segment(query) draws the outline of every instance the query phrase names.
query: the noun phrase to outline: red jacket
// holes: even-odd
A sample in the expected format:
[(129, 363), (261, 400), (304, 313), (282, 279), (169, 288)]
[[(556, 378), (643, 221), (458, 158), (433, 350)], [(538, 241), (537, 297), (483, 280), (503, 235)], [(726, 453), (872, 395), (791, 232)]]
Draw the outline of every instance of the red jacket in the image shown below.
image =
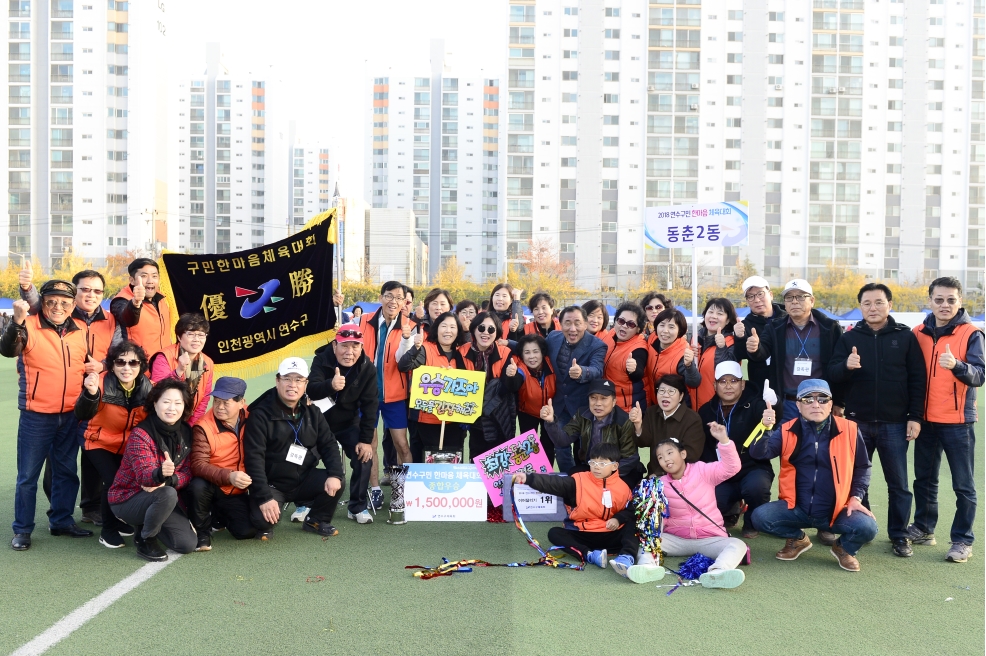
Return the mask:
[[(133, 429), (128, 440), (122, 462), (108, 493), (109, 504), (121, 504), (140, 492), (143, 487), (156, 487), (162, 483), (154, 477), (164, 461), (164, 456), (158, 449), (152, 437), (138, 426)], [(186, 447), (185, 452), (179, 455), (170, 454), (177, 465), (172, 480), (174, 489), (181, 489), (191, 480), (191, 471), (189, 454), (190, 448)]]

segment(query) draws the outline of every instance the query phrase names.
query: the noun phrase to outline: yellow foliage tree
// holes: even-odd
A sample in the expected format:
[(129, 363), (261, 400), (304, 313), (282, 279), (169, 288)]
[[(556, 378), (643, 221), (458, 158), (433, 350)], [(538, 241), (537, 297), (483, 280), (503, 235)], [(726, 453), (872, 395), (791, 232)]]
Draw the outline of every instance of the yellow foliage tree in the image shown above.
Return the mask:
[(524, 290), (522, 298), (523, 303), (535, 292), (542, 291), (551, 295), (559, 307), (592, 296), (589, 292), (574, 285), (574, 265), (562, 261), (548, 239), (535, 239), (530, 241), (526, 256), (527, 260), (523, 265), (508, 264), (508, 273), (510, 282), (514, 287)]

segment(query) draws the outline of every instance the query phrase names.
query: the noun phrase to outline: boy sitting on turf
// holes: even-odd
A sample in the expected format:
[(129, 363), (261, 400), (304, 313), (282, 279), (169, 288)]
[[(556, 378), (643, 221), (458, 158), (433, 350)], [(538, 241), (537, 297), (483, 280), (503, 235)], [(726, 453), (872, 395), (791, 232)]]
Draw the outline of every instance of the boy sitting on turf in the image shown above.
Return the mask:
[[(513, 482), (530, 486), (537, 491), (561, 497), (566, 505), (569, 515), (564, 528), (554, 527), (549, 530), (548, 539), (552, 545), (562, 547), (566, 552), (604, 569), (608, 561), (617, 573), (639, 584), (663, 578), (665, 569), (656, 565), (634, 565), (634, 559), (640, 545), (635, 533), (633, 508), (629, 505), (632, 497), (631, 491), (618, 474), (620, 451), (617, 445), (609, 443), (598, 443), (590, 449), (588, 462), (591, 471), (574, 473), (570, 476), (554, 476), (521, 472), (513, 474)], [(610, 562), (607, 554), (617, 550), (620, 554)]]

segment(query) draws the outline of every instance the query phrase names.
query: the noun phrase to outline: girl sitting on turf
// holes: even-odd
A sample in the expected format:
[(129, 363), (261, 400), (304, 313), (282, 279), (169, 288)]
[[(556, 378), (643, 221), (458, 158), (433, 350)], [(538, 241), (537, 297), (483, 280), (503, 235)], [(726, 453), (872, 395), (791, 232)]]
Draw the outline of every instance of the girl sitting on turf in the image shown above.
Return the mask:
[(658, 464), (666, 473), (661, 479), (668, 502), (669, 517), (665, 520), (661, 540), (661, 549), (666, 556), (689, 556), (699, 553), (716, 560), (700, 578), (700, 583), (706, 588), (736, 588), (745, 581), (745, 574), (736, 568), (747, 554), (747, 545), (741, 540), (730, 536), (722, 524), (723, 520), (716, 503), (715, 486), (740, 471), (741, 463), (734, 444), (729, 438), (725, 426), (711, 421), (708, 425), (712, 435), (719, 443), (717, 447), (719, 461), (711, 463), (699, 462), (686, 464), (686, 451), (675, 437), (661, 441), (655, 448)]

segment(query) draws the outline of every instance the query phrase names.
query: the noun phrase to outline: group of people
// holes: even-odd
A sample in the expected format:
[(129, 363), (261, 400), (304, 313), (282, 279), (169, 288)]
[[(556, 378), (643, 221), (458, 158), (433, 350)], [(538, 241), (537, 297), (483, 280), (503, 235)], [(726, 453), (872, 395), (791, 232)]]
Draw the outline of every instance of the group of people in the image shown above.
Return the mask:
[[(935, 544), (938, 477), (942, 454), (948, 459), (957, 500), (947, 559), (964, 563), (971, 554), (976, 498), (973, 475), (977, 388), (984, 382), (983, 336), (962, 308), (961, 283), (941, 277), (929, 285), (930, 315), (913, 330), (894, 321), (891, 290), (878, 282), (862, 286), (858, 298), (864, 319), (847, 331), (814, 309), (811, 284), (799, 278), (786, 283), (776, 304), (767, 280), (754, 275), (741, 285), (750, 312), (741, 323), (728, 298), (708, 298), (694, 336), (669, 298), (656, 292), (619, 306), (612, 319), (601, 300), (559, 308), (549, 294), (537, 291), (526, 301), (533, 320), (525, 322), (520, 290), (498, 283), (486, 302), (454, 301), (449, 291), (432, 288), (416, 306), (412, 289), (395, 280), (382, 284), (377, 311), (363, 311), (338, 328), (332, 341), (315, 351), (311, 367), (299, 356), (281, 362), (273, 386), (246, 407), (246, 382), (229, 376), (213, 380), (213, 363), (203, 352), (210, 326), (202, 314), (183, 314), (173, 323), (153, 259), (137, 259), (128, 267), (129, 281), (103, 313), (104, 279), (92, 270), (34, 288), (29, 269), (23, 273), (13, 321), (0, 338), (0, 355), (18, 358), (20, 416), (13, 549), (30, 548), (38, 477), (45, 462), (51, 478), (49, 528), (53, 535), (92, 536), (72, 519), (80, 485), (75, 462), (82, 445), (82, 518), (100, 526), (100, 543), (118, 549), (131, 534), (138, 554), (151, 561), (167, 558), (160, 542), (181, 553), (211, 549), (211, 533), (225, 527), (235, 539), (270, 539), (289, 501), (304, 529), (326, 537), (339, 533), (332, 521), (346, 479), (340, 451), (352, 465), (346, 515), (359, 524), (370, 523), (385, 501), (381, 486), (397, 480), (405, 463), (433, 461), (438, 454), (472, 458), (526, 431), (536, 430), (549, 460), (567, 477), (518, 474), (514, 480), (561, 497), (569, 508), (569, 521), (549, 534), (551, 541), (603, 567), (614, 550), (613, 568), (633, 581), (654, 580), (660, 565), (635, 542), (632, 492), (645, 477), (661, 478), (668, 501), (663, 552), (674, 556), (701, 553), (716, 560), (704, 582), (711, 587), (736, 587), (744, 577), (735, 568), (749, 555), (745, 543), (728, 532), (743, 516), (742, 537), (748, 541), (764, 531), (788, 540), (776, 557), (792, 561), (812, 545), (804, 529), (813, 527), (844, 569), (858, 571), (857, 552), (878, 533), (867, 497), (872, 455), (879, 452), (890, 499), (887, 528), (896, 556), (911, 556), (913, 544)], [(410, 373), (421, 365), (486, 372), (482, 414), (473, 424), (442, 424), (434, 415), (409, 409)], [(916, 439), (914, 497), (908, 488), (907, 449)], [(770, 501), (774, 458), (780, 458), (778, 500)], [(646, 469), (638, 453), (643, 447), (651, 452)]]

